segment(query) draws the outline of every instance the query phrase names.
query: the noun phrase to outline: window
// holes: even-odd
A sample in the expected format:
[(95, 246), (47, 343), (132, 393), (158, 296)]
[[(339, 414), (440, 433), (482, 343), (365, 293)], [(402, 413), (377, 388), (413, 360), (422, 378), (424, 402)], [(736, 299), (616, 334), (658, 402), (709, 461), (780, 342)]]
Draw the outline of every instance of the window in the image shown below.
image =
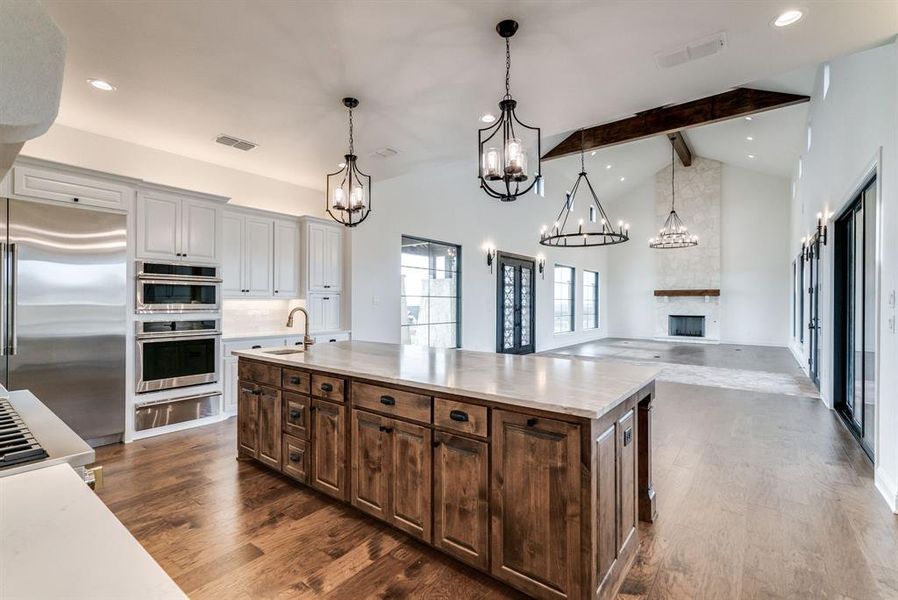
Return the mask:
[(574, 268), (556, 265), (554, 269), (554, 333), (570, 332), (574, 330), (574, 287), (575, 281)]
[(583, 275), (583, 325), (584, 329), (594, 329), (599, 327), (599, 273), (591, 271), (584, 270)]
[(445, 348), (460, 347), (459, 313), (460, 303), (459, 272), (461, 246), (411, 237), (403, 235), (401, 253), (401, 288), (400, 293), (401, 315), (401, 342), (405, 344)]

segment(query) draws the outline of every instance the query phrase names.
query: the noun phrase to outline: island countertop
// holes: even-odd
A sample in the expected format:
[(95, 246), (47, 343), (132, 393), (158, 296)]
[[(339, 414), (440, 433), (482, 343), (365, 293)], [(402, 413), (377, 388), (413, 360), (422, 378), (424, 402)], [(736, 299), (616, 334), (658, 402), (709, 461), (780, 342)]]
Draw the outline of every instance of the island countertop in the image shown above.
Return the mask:
[(284, 348), (268, 348), (233, 351), (236, 356), (289, 367), (294, 367), (425, 389), (433, 392), (459, 395), (523, 407), (593, 419), (599, 418), (655, 379), (660, 369), (612, 361), (592, 361), (533, 355), (524, 356), (452, 349), (440, 349), (385, 343), (347, 341), (312, 346), (307, 351), (288, 354), (271, 354)]

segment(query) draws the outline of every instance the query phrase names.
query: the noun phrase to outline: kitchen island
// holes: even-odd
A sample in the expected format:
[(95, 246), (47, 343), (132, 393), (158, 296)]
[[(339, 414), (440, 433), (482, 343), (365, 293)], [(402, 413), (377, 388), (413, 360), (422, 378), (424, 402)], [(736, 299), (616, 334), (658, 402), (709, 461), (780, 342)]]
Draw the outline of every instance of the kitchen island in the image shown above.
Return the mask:
[(655, 499), (651, 475), (651, 415), (657, 369), (624, 363), (436, 349), (365, 342), (340, 342), (309, 348), (266, 348), (233, 352), (239, 357), (238, 458), (252, 459), (353, 506), (536, 598), (612, 598), (633, 561), (638, 543), (637, 519), (651, 522), (655, 517)]

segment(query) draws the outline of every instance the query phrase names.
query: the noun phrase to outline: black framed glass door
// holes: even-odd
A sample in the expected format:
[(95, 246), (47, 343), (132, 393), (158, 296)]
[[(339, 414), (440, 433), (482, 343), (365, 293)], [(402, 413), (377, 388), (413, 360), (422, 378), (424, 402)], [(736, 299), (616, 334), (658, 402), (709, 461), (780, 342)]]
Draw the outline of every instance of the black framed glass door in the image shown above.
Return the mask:
[(874, 455), (876, 355), (875, 324), (875, 258), (876, 236), (876, 189), (875, 180), (868, 183), (851, 205), (835, 222), (835, 248), (834, 315), (835, 319), (834, 352), (834, 406), (870, 458)]
[(808, 353), (809, 375), (815, 385), (819, 388), (819, 363), (820, 357), (819, 340), (820, 332), (819, 309), (820, 281), (820, 255), (822, 251), (822, 245), (818, 243), (810, 246), (808, 254), (808, 325)]
[(497, 257), (498, 270), (497, 275), (497, 353), (525, 354), (535, 352), (535, 320), (534, 316), (535, 302), (534, 279), (535, 263), (533, 259), (507, 254), (499, 253)]

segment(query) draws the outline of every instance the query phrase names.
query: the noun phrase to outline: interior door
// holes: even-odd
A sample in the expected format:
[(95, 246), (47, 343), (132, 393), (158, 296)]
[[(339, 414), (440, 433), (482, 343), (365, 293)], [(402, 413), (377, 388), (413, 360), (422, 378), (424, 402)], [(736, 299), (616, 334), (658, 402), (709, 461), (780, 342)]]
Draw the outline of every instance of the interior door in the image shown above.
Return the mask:
[(535, 260), (501, 253), (497, 256), (498, 270), (497, 295), (497, 352), (501, 353), (522, 354), (533, 353), (535, 349), (535, 321), (534, 317), (535, 303), (534, 277), (535, 269)]

